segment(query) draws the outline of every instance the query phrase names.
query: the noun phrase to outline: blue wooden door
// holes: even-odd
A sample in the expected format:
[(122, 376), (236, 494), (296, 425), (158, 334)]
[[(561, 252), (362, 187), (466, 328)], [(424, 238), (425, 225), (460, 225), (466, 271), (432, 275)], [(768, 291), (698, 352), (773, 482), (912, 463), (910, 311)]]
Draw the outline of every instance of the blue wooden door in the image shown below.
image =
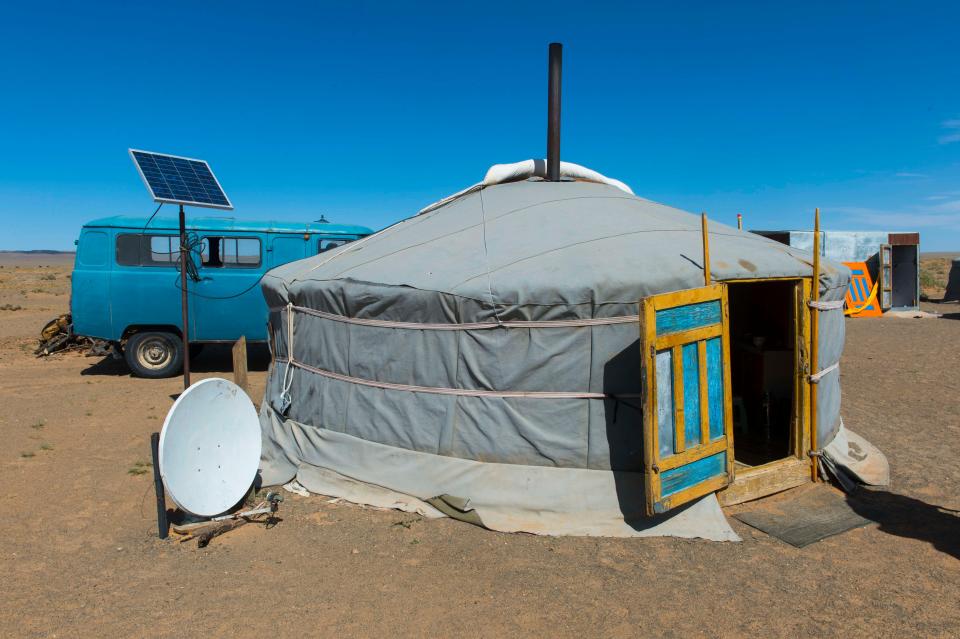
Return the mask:
[(661, 513), (726, 486), (733, 479), (733, 448), (727, 298), (726, 285), (718, 284), (705, 287), (653, 296), (641, 300), (641, 340), (644, 363), (644, 445), (647, 512), (651, 515)]

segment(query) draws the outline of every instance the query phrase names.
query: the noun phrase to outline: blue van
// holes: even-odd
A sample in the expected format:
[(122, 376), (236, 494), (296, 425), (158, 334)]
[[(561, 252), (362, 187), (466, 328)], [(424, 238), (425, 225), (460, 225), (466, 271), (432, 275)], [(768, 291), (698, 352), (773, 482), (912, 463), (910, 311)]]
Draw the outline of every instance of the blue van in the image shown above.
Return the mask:
[[(116, 216), (91, 221), (81, 228), (72, 280), (71, 310), (74, 334), (106, 340), (123, 356), (132, 372), (139, 376), (153, 378), (175, 376), (182, 367), (183, 352), (179, 268), (179, 225), (176, 219)], [(238, 221), (230, 217), (187, 218), (187, 232), (193, 266), (188, 266), (190, 343), (232, 342), (244, 335), (249, 342), (266, 341), (268, 311), (259, 286), (263, 274), (271, 268), (321, 253), (371, 234), (373, 230), (360, 226), (330, 224), (324, 221), (306, 224), (264, 221)]]

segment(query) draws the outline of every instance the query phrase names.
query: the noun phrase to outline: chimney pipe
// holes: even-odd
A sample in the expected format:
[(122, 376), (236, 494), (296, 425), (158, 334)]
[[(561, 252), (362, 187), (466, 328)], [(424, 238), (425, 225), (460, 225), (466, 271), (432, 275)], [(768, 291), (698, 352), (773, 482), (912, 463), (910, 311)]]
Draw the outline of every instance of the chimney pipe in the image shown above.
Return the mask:
[(549, 43), (548, 98), (547, 164), (547, 181), (560, 181), (560, 135), (561, 99), (562, 43)]

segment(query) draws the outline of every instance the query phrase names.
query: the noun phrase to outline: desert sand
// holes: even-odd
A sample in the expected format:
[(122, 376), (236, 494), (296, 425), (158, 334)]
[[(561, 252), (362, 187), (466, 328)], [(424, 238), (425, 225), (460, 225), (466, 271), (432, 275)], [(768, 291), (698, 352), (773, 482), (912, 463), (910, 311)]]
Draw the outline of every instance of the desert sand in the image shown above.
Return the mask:
[[(32, 354), (37, 333), (47, 320), (68, 309), (71, 256), (0, 256), (0, 428), (4, 445), (0, 451), (0, 571), (0, 635), (29, 637), (308, 636), (557, 636), (960, 637), (960, 305), (924, 304), (925, 310), (944, 313), (943, 319), (848, 319), (848, 342), (842, 363), (843, 413), (846, 424), (881, 448), (891, 461), (893, 484), (868, 496), (883, 511), (877, 522), (798, 550), (730, 518), (743, 543), (670, 539), (554, 538), (492, 532), (452, 520), (425, 520), (413, 515), (287, 494), (277, 527), (245, 526), (198, 550), (195, 544), (157, 540), (148, 434), (157, 430), (182, 385), (180, 378), (156, 381), (132, 378), (121, 362), (68, 352), (37, 360)], [(231, 375), (229, 349), (210, 346), (195, 363), (198, 377)], [(268, 363), (265, 352), (251, 353), (252, 396), (259, 402)]]

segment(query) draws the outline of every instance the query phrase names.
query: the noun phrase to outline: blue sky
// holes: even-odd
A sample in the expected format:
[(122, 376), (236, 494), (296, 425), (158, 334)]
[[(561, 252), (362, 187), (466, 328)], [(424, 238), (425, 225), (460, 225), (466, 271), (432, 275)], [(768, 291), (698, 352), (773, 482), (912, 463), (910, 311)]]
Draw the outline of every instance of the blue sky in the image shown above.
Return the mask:
[(545, 154), (546, 52), (550, 40), (565, 43), (562, 157), (628, 182), (639, 195), (732, 223), (741, 210), (748, 228), (809, 228), (814, 206), (821, 207), (825, 228), (919, 229), (924, 250), (960, 250), (960, 41), (956, 36), (960, 5), (953, 3), (696, 3), (392, 3), (8, 3), (0, 27), (0, 193), (0, 249), (70, 248), (83, 221), (110, 214), (149, 214), (154, 208), (126, 152), (133, 147), (208, 159), (237, 208), (236, 217), (308, 221), (319, 217), (380, 228), (482, 178), (487, 166)]

